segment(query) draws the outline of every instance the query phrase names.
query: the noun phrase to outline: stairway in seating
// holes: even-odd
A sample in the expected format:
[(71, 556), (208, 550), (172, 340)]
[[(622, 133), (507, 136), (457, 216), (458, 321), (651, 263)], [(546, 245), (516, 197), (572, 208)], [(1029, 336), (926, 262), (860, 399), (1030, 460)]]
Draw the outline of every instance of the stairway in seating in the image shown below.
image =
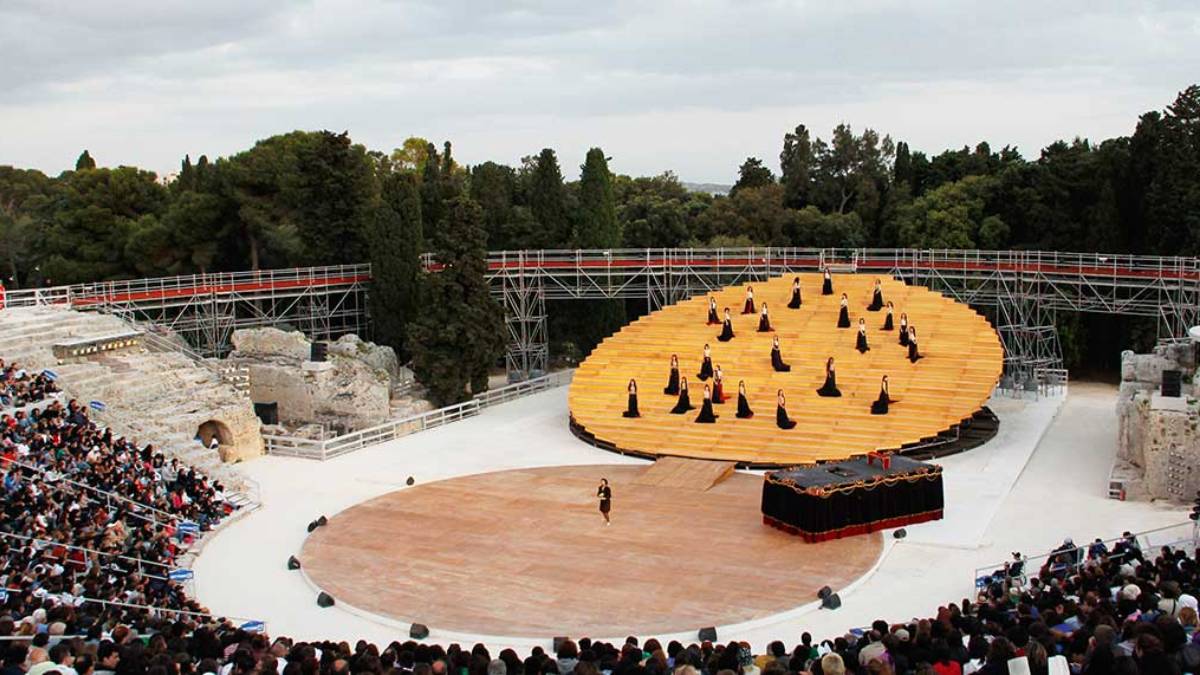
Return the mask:
[(633, 483), (640, 485), (706, 491), (732, 474), (735, 468), (735, 462), (702, 460), (666, 456), (658, 459), (643, 471)]
[(173, 457), (223, 482), (229, 492), (235, 492), (244, 487), (242, 474), (222, 462), (220, 456), (193, 438), (199, 425), (219, 412), (224, 418), (256, 423), (251, 403), (232, 385), (223, 381), (220, 375), (176, 352), (149, 351), (141, 346), (64, 359), (55, 358), (52, 347), (58, 342), (130, 332), (130, 325), (115, 317), (103, 314), (48, 307), (31, 307), (0, 310), (0, 357), (32, 370), (53, 369), (67, 399), (74, 398), (84, 405), (93, 400), (104, 404), (104, 411), (88, 410), (92, 420), (141, 443), (152, 443), (169, 458)]

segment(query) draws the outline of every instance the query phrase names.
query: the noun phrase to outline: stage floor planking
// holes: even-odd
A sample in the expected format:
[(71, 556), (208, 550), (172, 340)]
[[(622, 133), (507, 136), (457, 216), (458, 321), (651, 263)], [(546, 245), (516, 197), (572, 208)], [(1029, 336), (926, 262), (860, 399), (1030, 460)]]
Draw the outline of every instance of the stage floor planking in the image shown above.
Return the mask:
[(736, 464), (731, 461), (713, 461), (665, 456), (659, 458), (642, 472), (634, 482), (639, 486), (657, 486), (687, 489), (701, 489), (706, 490), (733, 474)]
[[(638, 484), (646, 468), (607, 465), (526, 469), (456, 478), (390, 493), (344, 511), (308, 537), (300, 555), (306, 571), (314, 583), (341, 602), (400, 622), (419, 621), (436, 629), (517, 637), (648, 635), (758, 619), (808, 603), (822, 585), (842, 588), (871, 569), (883, 548), (879, 533), (812, 545), (762, 524), (759, 506), (762, 477), (738, 473), (705, 490), (706, 485), (685, 489)], [(605, 527), (594, 494), (601, 476), (609, 478), (614, 491), (613, 525)]]

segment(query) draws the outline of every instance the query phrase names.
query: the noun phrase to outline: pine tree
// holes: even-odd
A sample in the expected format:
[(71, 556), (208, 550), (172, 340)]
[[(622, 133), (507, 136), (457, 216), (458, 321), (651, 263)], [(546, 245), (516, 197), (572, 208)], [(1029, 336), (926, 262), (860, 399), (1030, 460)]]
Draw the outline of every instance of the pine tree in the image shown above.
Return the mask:
[(376, 341), (395, 349), (403, 363), (410, 355), (407, 344), (407, 324), (417, 314), (421, 279), (420, 254), (423, 249), (420, 193), (415, 176), (408, 173), (388, 173), (381, 178), (381, 200), (371, 227), (368, 240), (370, 246), (372, 266), (372, 287), (370, 296)]
[(582, 169), (580, 185), (578, 228), (575, 234), (574, 243), (576, 248), (603, 248), (620, 246), (621, 235), (616, 212), (612, 181), (612, 175), (609, 170), (606, 157), (600, 148), (592, 148), (587, 154), (585, 163)]
[(86, 148), (79, 156), (74, 169), (77, 171), (91, 170), (96, 168), (96, 162), (90, 155)]
[(427, 388), (434, 403), (441, 406), (463, 401), (486, 389), (489, 369), (503, 353), (505, 343), (502, 309), (491, 296), (486, 276), (486, 239), (480, 206), (467, 197), (458, 196), (445, 204), (446, 213), (441, 226), (432, 235), (433, 258), (441, 270), (424, 275), (421, 310), (409, 327), (409, 344), (417, 377)]
[(812, 175), (815, 165), (815, 157), (809, 132), (804, 125), (798, 125), (792, 133), (785, 134), (783, 148), (780, 155), (781, 181), (784, 187), (784, 205), (790, 208), (801, 209), (808, 205), (812, 181)]

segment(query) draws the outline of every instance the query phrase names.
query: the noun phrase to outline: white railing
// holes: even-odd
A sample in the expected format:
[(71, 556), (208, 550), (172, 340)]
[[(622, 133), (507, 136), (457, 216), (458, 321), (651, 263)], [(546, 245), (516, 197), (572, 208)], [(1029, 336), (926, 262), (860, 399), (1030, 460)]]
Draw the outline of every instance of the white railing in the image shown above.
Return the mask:
[[(1196, 524), (1190, 521), (1139, 532), (1132, 534), (1139, 547), (1148, 558), (1156, 557), (1161, 547), (1186, 548), (1190, 555), (1196, 550)], [(1052, 558), (1066, 554), (1072, 554), (1070, 560), (1056, 564), (1050, 572), (1072, 574), (1087, 564), (1089, 547), (1094, 543), (1089, 541), (1070, 549), (1052, 551), (1022, 557), (1023, 564), (1022, 577), (1036, 577), (1044, 565)], [(1015, 561), (1009, 560), (1004, 562), (984, 566), (975, 569), (973, 583), (978, 588), (995, 573), (1005, 569), (1006, 565)], [(1101, 541), (1111, 554), (1114, 544), (1124, 540), (1123, 536)]]
[(286, 435), (263, 435), (267, 454), (325, 460), (400, 438), (422, 431), (435, 428), (477, 415), (484, 409), (568, 384), (574, 373), (569, 370), (554, 373), (480, 393), (468, 401), (429, 411), (329, 439), (319, 440)]

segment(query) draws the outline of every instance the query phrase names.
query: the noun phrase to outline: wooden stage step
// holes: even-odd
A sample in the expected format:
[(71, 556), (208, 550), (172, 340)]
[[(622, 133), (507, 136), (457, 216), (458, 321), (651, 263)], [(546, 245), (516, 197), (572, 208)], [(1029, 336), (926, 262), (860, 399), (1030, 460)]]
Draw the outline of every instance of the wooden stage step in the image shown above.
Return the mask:
[(669, 456), (664, 456), (659, 458), (642, 472), (634, 482), (638, 485), (675, 488), (705, 491), (733, 474), (736, 464), (732, 461), (723, 461), (703, 460)]

